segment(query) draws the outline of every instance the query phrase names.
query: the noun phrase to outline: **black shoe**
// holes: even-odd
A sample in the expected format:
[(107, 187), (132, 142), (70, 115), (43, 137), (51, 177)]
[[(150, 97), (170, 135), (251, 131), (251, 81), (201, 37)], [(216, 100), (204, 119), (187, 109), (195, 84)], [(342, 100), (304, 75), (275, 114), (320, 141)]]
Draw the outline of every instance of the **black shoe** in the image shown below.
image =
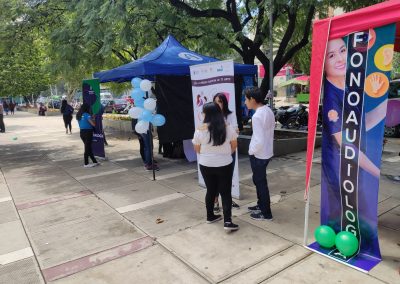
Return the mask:
[(240, 209), (240, 206), (236, 203), (233, 201), (232, 202), (232, 208), (236, 209)]
[(261, 211), (258, 205), (254, 206), (252, 206), (248, 207), (248, 210), (253, 213), (257, 213), (261, 212)]
[(224, 230), (229, 231), (235, 231), (239, 229), (239, 225), (235, 224), (231, 222), (224, 222)]
[(214, 208), (213, 209), (214, 213), (219, 213), (220, 211), (219, 202), (215, 202), (214, 204)]
[(251, 213), (250, 215), (251, 219), (256, 220), (264, 220), (271, 221), (273, 220), (273, 216), (272, 215), (266, 216), (261, 212), (257, 213)]
[(207, 219), (206, 223), (209, 224), (222, 220), (222, 216), (220, 215), (215, 215), (210, 218), (207, 218)]

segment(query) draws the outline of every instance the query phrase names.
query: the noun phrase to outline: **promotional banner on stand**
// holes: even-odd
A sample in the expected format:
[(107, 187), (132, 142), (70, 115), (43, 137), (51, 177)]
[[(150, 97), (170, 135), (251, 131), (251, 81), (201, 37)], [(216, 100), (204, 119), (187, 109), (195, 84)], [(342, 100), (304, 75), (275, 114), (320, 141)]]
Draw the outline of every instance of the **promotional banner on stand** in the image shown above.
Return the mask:
[[(225, 61), (222, 61), (190, 66), (190, 70), (192, 85), (193, 104), (195, 127), (196, 128), (203, 124), (203, 117), (202, 113), (203, 105), (208, 102), (212, 102), (214, 97), (218, 93), (222, 93), (227, 97), (229, 109), (234, 113), (232, 115), (236, 116), (235, 112), (236, 108), (235, 101), (234, 70), (234, 64), (232, 60)], [(236, 153), (235, 165), (232, 183), (232, 196), (238, 199), (240, 198), (239, 179), (238, 163), (237, 152)], [(200, 170), (198, 170), (200, 185), (205, 186)]]
[(93, 152), (94, 155), (100, 157), (105, 157), (104, 140), (103, 128), (102, 123), (102, 117), (103, 113), (100, 98), (100, 84), (99, 79), (87, 79), (82, 81), (82, 91), (83, 103), (88, 103), (91, 107), (92, 113), (95, 117), (96, 126), (94, 130), (92, 146)]
[[(390, 75), (393, 57), (396, 23), (374, 28), (364, 28), (343, 37), (331, 38), (326, 42), (325, 55), (323, 62), (322, 92), (323, 118), (321, 196), (321, 225), (331, 227), (334, 241), (329, 244), (321, 237), (315, 234), (317, 241), (308, 246), (310, 249), (364, 272), (368, 272), (381, 261), (378, 237), (377, 214), (380, 168)], [(329, 26), (326, 22), (324, 27), (320, 27), (329, 31)], [(313, 160), (309, 150), (307, 161)], [(324, 47), (315, 45), (315, 52)], [(307, 166), (307, 177), (311, 171)], [(309, 177), (306, 181), (308, 190)], [(312, 122), (314, 114), (309, 118)]]

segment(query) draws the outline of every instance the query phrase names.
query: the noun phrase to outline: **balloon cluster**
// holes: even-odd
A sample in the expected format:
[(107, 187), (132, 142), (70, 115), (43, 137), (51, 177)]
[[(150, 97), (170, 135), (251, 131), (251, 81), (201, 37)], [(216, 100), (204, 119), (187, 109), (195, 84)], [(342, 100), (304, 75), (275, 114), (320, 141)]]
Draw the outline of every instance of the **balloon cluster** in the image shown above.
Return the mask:
[(341, 254), (347, 257), (354, 255), (357, 251), (359, 246), (359, 242), (355, 235), (349, 232), (345, 231), (340, 232), (336, 235), (335, 231), (331, 227), (323, 225), (316, 228), (314, 235), (316, 240), (319, 245), (325, 248), (331, 248), (335, 246), (339, 250)]
[(131, 118), (138, 119), (138, 121), (135, 127), (135, 131), (142, 134), (146, 133), (149, 129), (149, 123), (151, 123), (155, 126), (161, 126), (165, 124), (165, 117), (159, 114), (155, 114), (156, 100), (152, 98), (145, 99), (145, 92), (151, 91), (151, 83), (148, 79), (143, 80), (137, 77), (136, 77), (131, 80), (131, 83), (134, 88), (131, 93), (131, 96), (135, 103), (135, 107), (131, 108), (128, 113)]

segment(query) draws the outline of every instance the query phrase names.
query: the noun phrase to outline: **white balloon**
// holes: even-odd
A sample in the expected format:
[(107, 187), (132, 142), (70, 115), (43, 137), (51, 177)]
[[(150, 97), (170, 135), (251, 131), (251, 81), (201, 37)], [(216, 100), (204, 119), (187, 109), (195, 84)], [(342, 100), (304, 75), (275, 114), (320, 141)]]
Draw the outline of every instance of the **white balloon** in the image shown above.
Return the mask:
[(146, 92), (150, 91), (151, 90), (151, 86), (152, 86), (150, 81), (146, 79), (145, 79), (140, 82), (140, 86), (141, 90), (145, 91)]
[(138, 121), (135, 127), (135, 131), (141, 134), (142, 134), (146, 133), (149, 129), (149, 122), (148, 122), (141, 120), (142, 121)]
[(129, 110), (128, 114), (130, 117), (136, 119), (143, 113), (144, 109), (139, 107), (133, 107)]
[(156, 100), (152, 98), (149, 98), (144, 101), (144, 108), (150, 111), (154, 111), (156, 107)]

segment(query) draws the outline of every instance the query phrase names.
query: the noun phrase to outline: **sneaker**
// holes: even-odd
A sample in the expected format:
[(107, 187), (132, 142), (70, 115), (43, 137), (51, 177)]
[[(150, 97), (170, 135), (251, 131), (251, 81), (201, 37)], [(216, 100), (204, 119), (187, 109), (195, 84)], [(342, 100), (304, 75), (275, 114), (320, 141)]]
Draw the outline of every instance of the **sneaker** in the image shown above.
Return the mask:
[(254, 206), (252, 206), (248, 207), (248, 210), (253, 213), (257, 213), (261, 212), (261, 211), (258, 205)]
[(220, 211), (219, 202), (215, 202), (214, 205), (214, 210), (213, 208), (214, 213), (219, 213)]
[(273, 219), (272, 215), (266, 217), (263, 213), (259, 212), (260, 213), (251, 213), (250, 215), (251, 219), (256, 220), (263, 220), (272, 221)]
[(206, 223), (209, 224), (222, 220), (222, 216), (220, 215), (214, 215), (213, 217), (209, 218), (208, 217)]
[(235, 231), (239, 229), (239, 225), (235, 224), (231, 222), (224, 222), (224, 230), (229, 231)]
[(240, 209), (240, 206), (236, 203), (233, 201), (232, 202), (232, 208), (236, 209)]
[(83, 166), (85, 168), (90, 168), (95, 167), (95, 164), (88, 164)]
[(94, 168), (96, 166), (100, 166), (102, 164), (98, 162), (94, 162), (96, 163), (93, 163)]

